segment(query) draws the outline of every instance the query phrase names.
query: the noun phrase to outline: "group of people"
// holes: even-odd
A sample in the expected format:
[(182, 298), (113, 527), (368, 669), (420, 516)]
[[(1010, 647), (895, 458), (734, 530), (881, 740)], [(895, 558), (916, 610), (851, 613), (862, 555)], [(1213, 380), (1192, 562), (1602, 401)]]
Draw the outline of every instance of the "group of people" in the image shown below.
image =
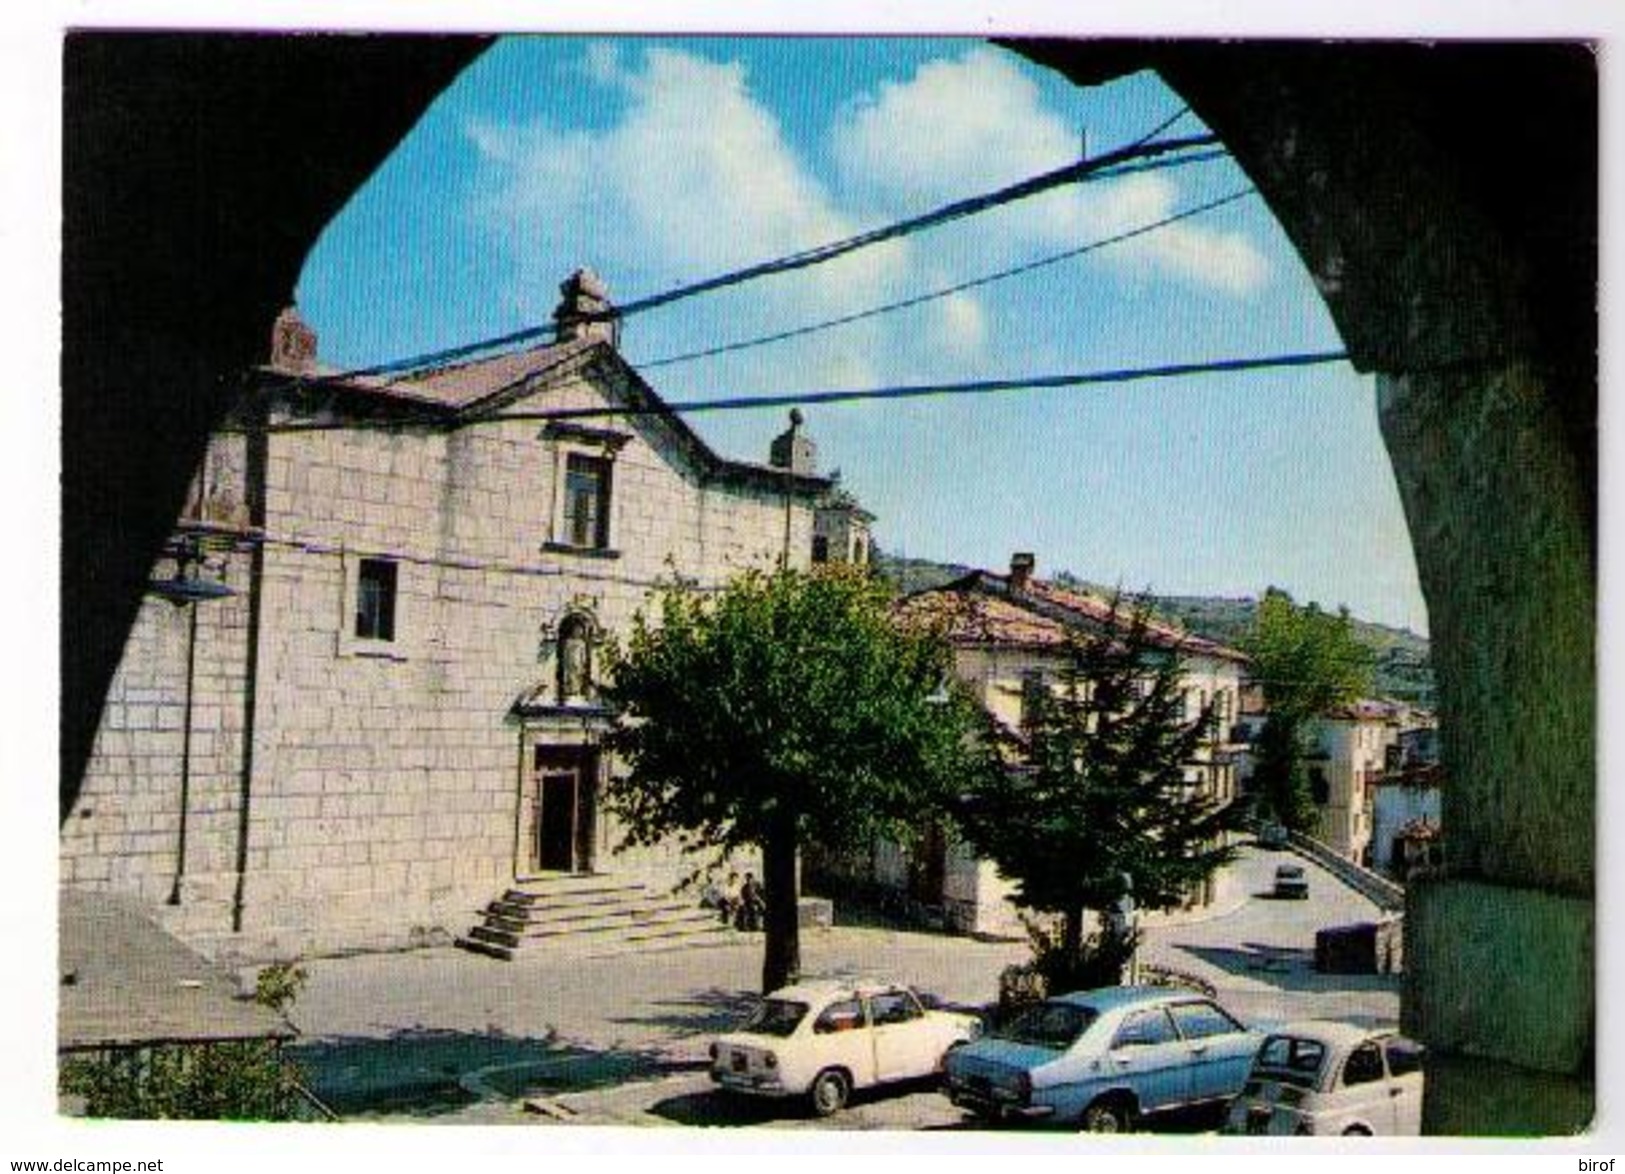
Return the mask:
[(761, 930), (765, 905), (765, 891), (752, 872), (746, 871), (742, 881), (736, 871), (730, 871), (725, 882), (720, 885), (714, 880), (707, 884), (702, 900), (702, 905), (716, 910), (722, 922), (739, 930), (752, 932)]

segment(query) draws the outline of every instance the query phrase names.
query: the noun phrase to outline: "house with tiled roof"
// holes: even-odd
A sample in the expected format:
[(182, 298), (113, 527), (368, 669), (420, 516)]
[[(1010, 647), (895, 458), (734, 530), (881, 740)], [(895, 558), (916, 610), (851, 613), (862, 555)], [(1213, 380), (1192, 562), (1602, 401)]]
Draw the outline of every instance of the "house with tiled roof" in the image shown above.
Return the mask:
[[(1077, 634), (1098, 631), (1111, 613), (1111, 600), (1036, 577), (1034, 555), (1018, 552), (1005, 575), (979, 569), (941, 586), (911, 594), (898, 601), (895, 614), (898, 623), (942, 633), (952, 648), (955, 674), (963, 687), (1018, 741), (1037, 691), (1053, 687), (1067, 661), (1067, 644)], [(1012, 887), (989, 862), (976, 859), (967, 846), (930, 830), (912, 850), (881, 842), (858, 867), (868, 882), (891, 889), (949, 927), (965, 932), (1002, 936), (1021, 932), (1020, 912), (1010, 899)], [(1227, 732), (1235, 720), (1247, 658), (1241, 652), (1195, 636), (1167, 623), (1151, 620), (1147, 631), (1151, 644), (1180, 654), (1188, 717), (1193, 721), (1211, 706), (1216, 726), (1215, 739), (1187, 769), (1188, 782), (1221, 802), (1235, 798), (1235, 774)], [(1211, 891), (1191, 894), (1193, 904), (1211, 900)]]
[[(1303, 765), (1316, 815), (1308, 833), (1347, 860), (1387, 871), (1410, 850), (1401, 845), (1403, 828), (1409, 826), (1419, 842), (1436, 838), (1425, 826), (1437, 828), (1440, 812), (1436, 721), (1432, 714), (1399, 701), (1377, 698), (1360, 698), (1317, 714), (1305, 723)], [(1244, 694), (1238, 738), (1248, 744), (1256, 738), (1269, 718), (1261, 687), (1249, 686)], [(1240, 788), (1247, 792), (1255, 764), (1250, 749), (1245, 749), (1236, 757)], [(1426, 847), (1416, 851), (1426, 857)]]
[[(832, 481), (821, 475), (798, 416), (760, 465), (715, 453), (622, 357), (604, 285), (584, 270), (562, 285), (555, 341), (396, 376), (335, 371), (320, 363), (315, 335), (290, 309), (274, 323), (268, 365), (250, 374), (242, 403), (211, 439), (106, 701), (87, 776), (61, 834), (61, 881), (75, 890), (121, 893), (149, 904), (168, 928), (216, 953), (256, 956), (457, 938), (495, 901), (480, 941), (499, 953), (540, 934), (550, 905), (590, 899), (594, 914), (554, 920), (601, 929), (637, 927), (650, 937), (688, 912), (656, 901), (691, 864), (665, 846), (615, 853), (619, 831), (597, 800), (611, 765), (599, 746), (610, 719), (596, 697), (604, 646), (672, 575), (713, 586), (748, 568), (807, 564)], [(862, 508), (845, 498), (830, 507), (862, 521)]]

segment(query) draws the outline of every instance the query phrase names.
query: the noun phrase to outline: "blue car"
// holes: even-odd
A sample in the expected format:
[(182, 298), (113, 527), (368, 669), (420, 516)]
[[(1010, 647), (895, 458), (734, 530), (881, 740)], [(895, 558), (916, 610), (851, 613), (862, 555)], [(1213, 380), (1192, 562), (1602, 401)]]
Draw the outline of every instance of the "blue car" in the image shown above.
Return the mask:
[(1241, 1092), (1262, 1039), (1216, 1002), (1193, 992), (1167, 987), (1118, 987), (1066, 994), (1033, 1006), (1000, 1030), (949, 1051), (945, 1064), (945, 1091), (954, 1104), (986, 1120), (1039, 1120), (1072, 1125), (1098, 1133), (1130, 1130), (1142, 1116), (1205, 1103), (1227, 1102)]

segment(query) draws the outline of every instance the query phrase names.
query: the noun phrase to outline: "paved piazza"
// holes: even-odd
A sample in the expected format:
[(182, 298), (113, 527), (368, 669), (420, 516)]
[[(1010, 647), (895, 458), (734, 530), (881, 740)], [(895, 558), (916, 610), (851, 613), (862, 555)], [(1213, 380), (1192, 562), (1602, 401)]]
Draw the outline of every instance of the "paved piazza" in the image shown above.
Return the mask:
[[(935, 1089), (909, 1089), (861, 1098), (833, 1121), (811, 1121), (793, 1105), (762, 1106), (715, 1094), (703, 1069), (708, 1038), (733, 1024), (757, 988), (762, 946), (760, 935), (741, 935), (718, 946), (613, 958), (533, 953), (507, 964), (445, 948), (308, 961), (310, 980), (292, 1014), (304, 1037), (295, 1053), (318, 1091), (346, 1115), (379, 1120), (495, 1124), (730, 1125), (801, 1129), (937, 1129), (962, 1127), (962, 1118)], [(1321, 927), (1374, 919), (1371, 903), (1307, 861), (1312, 893), (1308, 901), (1280, 901), (1268, 896), (1275, 865), (1291, 855), (1248, 848), (1223, 880), (1218, 908), (1197, 919), (1147, 926), (1141, 958), (1205, 978), (1238, 1014), (1257, 1025), (1310, 1016), (1376, 1023), (1398, 1021), (1398, 976), (1323, 975), (1312, 970), (1314, 934)], [(1001, 969), (1028, 956), (1025, 942), (980, 942), (937, 935), (840, 926), (803, 936), (803, 969), (810, 974), (864, 973), (893, 975), (949, 1002), (977, 1005), (993, 1001)]]

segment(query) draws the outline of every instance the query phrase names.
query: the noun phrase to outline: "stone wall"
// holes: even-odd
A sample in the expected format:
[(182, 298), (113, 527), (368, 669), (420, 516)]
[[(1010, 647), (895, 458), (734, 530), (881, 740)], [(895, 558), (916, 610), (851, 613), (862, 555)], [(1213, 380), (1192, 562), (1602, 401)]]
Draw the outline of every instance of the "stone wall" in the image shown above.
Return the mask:
[[(520, 696), (552, 688), (557, 627), (568, 614), (588, 616), (600, 640), (626, 631), (652, 586), (675, 573), (712, 585), (747, 567), (772, 567), (788, 542), (793, 562), (805, 565), (811, 545), (811, 502), (773, 487), (702, 475), (674, 433), (657, 421), (625, 425), (613, 459), (611, 553), (560, 549), (554, 521), (560, 440), (533, 421), (477, 424), (447, 432), (363, 430), (272, 432), (265, 443), (257, 544), (259, 634), (249, 681), (253, 548), (225, 556), (225, 578), (240, 594), (198, 607), (186, 882), (179, 906), (165, 910), (172, 925), (201, 945), (259, 955), (432, 940), (439, 931), (462, 932), (476, 909), (514, 879), (522, 728), (514, 707)], [(70, 885), (119, 889), (162, 902), (173, 884), (178, 830), (187, 613), (151, 599), (143, 607), (105, 708), (87, 781), (62, 834), (62, 879)], [(394, 641), (354, 638), (356, 579), (362, 558), (387, 558), (398, 568)], [(661, 848), (617, 856), (618, 829), (598, 819), (596, 867), (663, 885), (676, 880), (687, 864)], [(245, 770), (242, 732), (249, 707), (253, 715), (245, 870), (238, 911), (238, 825)], [(604, 403), (599, 387), (583, 380), (548, 392), (548, 407)], [(232, 439), (237, 462), (248, 460), (241, 438)]]

